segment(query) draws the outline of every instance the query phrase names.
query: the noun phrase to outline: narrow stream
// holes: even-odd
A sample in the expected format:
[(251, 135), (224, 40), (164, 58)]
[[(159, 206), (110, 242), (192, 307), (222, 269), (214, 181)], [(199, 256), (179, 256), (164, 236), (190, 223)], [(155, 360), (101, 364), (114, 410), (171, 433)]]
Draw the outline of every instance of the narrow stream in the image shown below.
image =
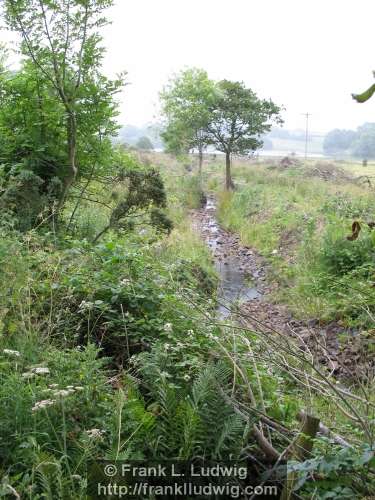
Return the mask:
[(243, 258), (233, 251), (233, 244), (228, 237), (226, 233), (221, 229), (216, 219), (216, 207), (214, 198), (208, 198), (204, 208), (203, 231), (208, 245), (213, 253), (216, 269), (220, 278), (220, 282), (218, 292), (218, 317), (223, 318), (230, 316), (230, 309), (232, 305), (260, 298), (262, 294), (254, 287), (249, 285), (250, 276), (244, 265)]

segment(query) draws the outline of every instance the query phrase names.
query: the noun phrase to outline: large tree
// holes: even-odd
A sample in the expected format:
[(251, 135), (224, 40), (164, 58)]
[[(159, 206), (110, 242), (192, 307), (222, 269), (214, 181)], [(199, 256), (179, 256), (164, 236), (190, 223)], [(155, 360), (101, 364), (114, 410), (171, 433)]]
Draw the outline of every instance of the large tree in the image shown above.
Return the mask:
[(215, 98), (211, 104), (208, 124), (206, 128), (207, 140), (226, 156), (226, 178), (225, 185), (228, 190), (233, 188), (231, 173), (231, 154), (246, 155), (260, 148), (262, 144), (261, 136), (270, 130), (273, 122), (281, 124), (280, 108), (270, 100), (259, 99), (255, 93), (241, 82), (235, 82), (223, 80), (216, 84), (215, 91)]
[(355, 141), (353, 142), (352, 149), (353, 155), (364, 159), (375, 158), (375, 123), (366, 123), (358, 128)]
[(338, 129), (334, 129), (329, 132), (326, 136), (324, 140), (323, 147), (324, 152), (327, 154), (343, 153), (348, 152), (351, 148), (356, 137), (356, 132), (352, 130)]
[[(59, 165), (58, 174), (63, 186), (58, 204), (62, 206), (71, 186), (80, 174), (80, 162), (76, 159), (80, 156), (87, 156), (103, 144), (103, 138), (111, 136), (114, 130), (113, 118), (115, 114), (115, 107), (112, 98), (124, 82), (121, 76), (117, 81), (109, 81), (99, 72), (103, 55), (99, 30), (107, 23), (102, 13), (113, 4), (113, 0), (4, 0), (5, 16), (9, 28), (18, 32), (22, 37), (21, 53), (33, 67), (35, 78), (38, 82), (36, 91), (40, 91), (41, 111), (51, 97), (56, 99), (55, 107), (61, 107), (60, 120), (64, 128), (65, 157)], [(79, 141), (87, 143), (84, 148), (79, 149)]]
[(199, 172), (201, 173), (203, 158), (203, 153), (206, 147), (211, 143), (207, 132), (207, 128), (211, 114), (210, 112), (215, 96), (215, 85), (208, 77), (206, 71), (195, 68), (191, 68), (183, 71), (171, 79), (160, 95), (162, 106), (162, 111), (166, 121), (164, 130), (162, 137), (168, 152), (179, 153), (188, 152), (192, 150), (197, 150), (199, 157)]

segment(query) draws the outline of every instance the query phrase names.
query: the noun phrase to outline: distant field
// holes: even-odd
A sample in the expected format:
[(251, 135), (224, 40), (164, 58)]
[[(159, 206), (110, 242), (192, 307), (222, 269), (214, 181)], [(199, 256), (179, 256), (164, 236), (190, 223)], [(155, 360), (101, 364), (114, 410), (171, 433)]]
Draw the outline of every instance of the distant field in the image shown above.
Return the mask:
[[(297, 152), (304, 153), (305, 149), (305, 143), (304, 141), (284, 139), (278, 139), (272, 138), (273, 150), (285, 151), (287, 153)], [(324, 137), (318, 136), (311, 136), (308, 142), (308, 152), (316, 154), (323, 154), (323, 145)]]
[(365, 176), (374, 177), (375, 179), (375, 161), (369, 162), (366, 167), (363, 166), (361, 162), (353, 161), (346, 161), (342, 163), (338, 162), (340, 166), (346, 169), (356, 176)]

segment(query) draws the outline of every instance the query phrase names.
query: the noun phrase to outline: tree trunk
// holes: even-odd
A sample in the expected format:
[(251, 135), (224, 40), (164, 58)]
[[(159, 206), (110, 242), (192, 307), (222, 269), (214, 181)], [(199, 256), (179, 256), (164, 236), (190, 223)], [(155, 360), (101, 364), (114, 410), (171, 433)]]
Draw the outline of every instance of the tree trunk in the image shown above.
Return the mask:
[(201, 179), (202, 173), (203, 157), (203, 152), (201, 148), (199, 150), (199, 161), (198, 170), (199, 176)]
[(68, 112), (67, 125), (66, 123), (67, 133), (67, 140), (68, 148), (67, 146), (68, 162), (67, 169), (65, 170), (63, 180), (63, 188), (57, 209), (57, 214), (61, 210), (66, 200), (69, 191), (76, 178), (78, 173), (78, 169), (76, 165), (76, 138), (77, 134), (76, 119), (74, 111), (70, 110)]
[(228, 190), (232, 190), (234, 186), (231, 176), (231, 156), (229, 151), (227, 151), (226, 154), (226, 170), (225, 189)]

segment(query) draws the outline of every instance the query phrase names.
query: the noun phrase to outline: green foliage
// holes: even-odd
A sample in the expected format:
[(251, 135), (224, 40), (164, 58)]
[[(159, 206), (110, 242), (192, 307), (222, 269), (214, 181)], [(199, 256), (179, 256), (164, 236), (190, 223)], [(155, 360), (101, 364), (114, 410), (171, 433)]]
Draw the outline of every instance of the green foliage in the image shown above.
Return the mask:
[(253, 246), (271, 262), (273, 275), (281, 284), (278, 300), (286, 301), (297, 316), (320, 318), (327, 320), (340, 319), (354, 326), (366, 329), (372, 328), (375, 295), (373, 284), (375, 271), (373, 234), (363, 222), (359, 240), (347, 241), (353, 219), (371, 220), (375, 209), (373, 194), (349, 184), (342, 186), (339, 193), (337, 187), (316, 179), (307, 180), (294, 170), (279, 173), (264, 167), (248, 166), (234, 171), (241, 187), (233, 193), (220, 195), (219, 216), (221, 223), (240, 234), (244, 244)]
[(6, 485), (10, 484), (17, 490), (28, 491), (32, 498), (41, 498), (40, 494), (45, 494), (49, 498), (79, 498), (83, 493), (86, 462), (98, 456), (103, 447), (101, 438), (90, 430), (107, 428), (108, 414), (108, 406), (113, 399), (112, 391), (108, 388), (105, 372), (106, 359), (97, 359), (97, 350), (89, 344), (85, 349), (79, 350), (57, 351), (44, 346), (34, 337), (20, 342), (19, 351), (0, 350), (0, 374), (2, 382), (0, 390), (0, 444), (1, 450), (0, 475), (4, 480), (2, 493), (8, 491)]
[(136, 148), (141, 150), (148, 151), (155, 149), (150, 139), (146, 136), (141, 136), (136, 143)]
[(3, 106), (0, 112), (1, 160), (9, 168), (15, 163), (22, 163), (42, 179), (46, 190), (51, 178), (57, 177), (62, 182), (62, 188), (58, 194), (59, 199), (58, 208), (63, 204), (72, 184), (82, 175), (92, 175), (93, 169), (97, 174), (107, 170), (111, 147), (111, 140), (117, 128), (115, 121), (117, 114), (114, 97), (123, 84), (123, 75), (112, 81), (100, 73), (103, 52), (99, 30), (107, 23), (102, 13), (113, 4), (111, 0), (70, 1), (69, 8), (64, 0), (52, 2), (40, 2), (36, 0), (24, 0), (20, 2), (8, 0), (4, 3), (4, 15), (8, 28), (17, 32), (22, 36), (21, 51), (25, 59), (20, 70), (14, 73), (3, 71), (0, 77), (0, 88)]
[[(152, 394), (153, 408), (157, 415), (154, 439), (151, 445), (154, 455), (160, 458), (171, 459), (189, 460), (203, 457), (207, 460), (221, 459), (230, 456), (234, 459), (238, 458), (244, 445), (244, 433), (245, 425), (243, 421), (226, 402), (220, 391), (227, 388), (230, 383), (231, 369), (223, 363), (211, 364), (199, 371), (193, 383), (179, 382), (173, 373), (177, 370), (173, 366), (173, 359), (169, 360), (165, 357), (164, 367), (159, 359), (155, 364), (155, 354), (160, 357), (160, 353), (142, 356), (140, 370), (148, 390)], [(193, 364), (197, 367), (197, 361)]]
[(374, 240), (371, 234), (362, 234), (361, 237), (354, 241), (348, 241), (340, 230), (338, 234), (329, 227), (322, 242), (320, 256), (323, 268), (328, 272), (336, 276), (342, 276), (356, 269), (360, 268), (364, 276), (370, 276), (372, 272), (375, 272), (375, 249)]
[[(136, 225), (147, 225), (147, 216), (149, 216), (149, 224), (160, 231), (170, 233), (173, 227), (173, 223), (160, 209), (166, 208), (166, 195), (163, 181), (158, 171), (154, 168), (142, 168), (139, 164), (131, 165), (127, 162), (126, 169), (120, 171), (118, 177), (121, 182), (120, 186), (119, 199), (110, 214), (108, 225), (98, 233), (94, 239), (94, 244), (106, 232), (111, 229), (117, 230), (122, 229), (126, 231), (133, 230)], [(136, 219), (142, 217), (138, 223)], [(114, 193), (114, 199), (118, 195)]]
[(208, 135), (212, 142), (218, 150), (223, 152), (244, 155), (261, 147), (262, 143), (261, 138), (263, 134), (271, 129), (272, 122), (282, 123), (280, 116), (280, 108), (270, 100), (260, 100), (255, 93), (241, 82), (234, 82), (226, 80), (222, 80), (216, 84), (216, 89), (215, 98), (210, 107), (211, 114), (208, 129)]
[[(331, 451), (323, 455), (319, 455), (302, 463), (288, 462), (288, 470), (298, 472), (298, 480), (294, 488), (302, 498), (311, 498), (311, 495), (320, 500), (341, 498), (350, 500), (356, 498), (364, 498), (373, 493), (375, 486), (375, 479), (372, 472), (375, 464), (374, 450), (367, 446), (362, 446), (360, 450), (349, 448), (337, 448), (334, 453)], [(319, 443), (328, 447), (328, 442), (321, 439)]]
[(166, 119), (166, 125), (162, 137), (168, 151), (176, 154), (190, 151), (195, 148), (202, 152), (210, 142), (207, 137), (207, 127), (210, 117), (209, 107), (214, 97), (214, 83), (208, 79), (207, 73), (203, 70), (194, 68), (183, 71), (174, 77), (160, 94), (163, 109), (163, 113)]
[(14, 227), (22, 231), (29, 230), (46, 218), (50, 215), (48, 207), (52, 207), (57, 201), (62, 190), (62, 185), (60, 180), (56, 177), (51, 178), (48, 184), (31, 170), (23, 169), (21, 164), (20, 169), (15, 166), (6, 174), (3, 167), (0, 171), (0, 182), (2, 181), (3, 188), (0, 187), (0, 209), (4, 212), (10, 212), (14, 217)]
[(324, 203), (321, 209), (321, 214), (327, 214), (330, 216), (351, 220), (352, 219), (362, 219), (371, 218), (375, 210), (375, 200), (368, 197), (359, 197), (351, 196), (346, 193), (339, 193), (329, 197)]

